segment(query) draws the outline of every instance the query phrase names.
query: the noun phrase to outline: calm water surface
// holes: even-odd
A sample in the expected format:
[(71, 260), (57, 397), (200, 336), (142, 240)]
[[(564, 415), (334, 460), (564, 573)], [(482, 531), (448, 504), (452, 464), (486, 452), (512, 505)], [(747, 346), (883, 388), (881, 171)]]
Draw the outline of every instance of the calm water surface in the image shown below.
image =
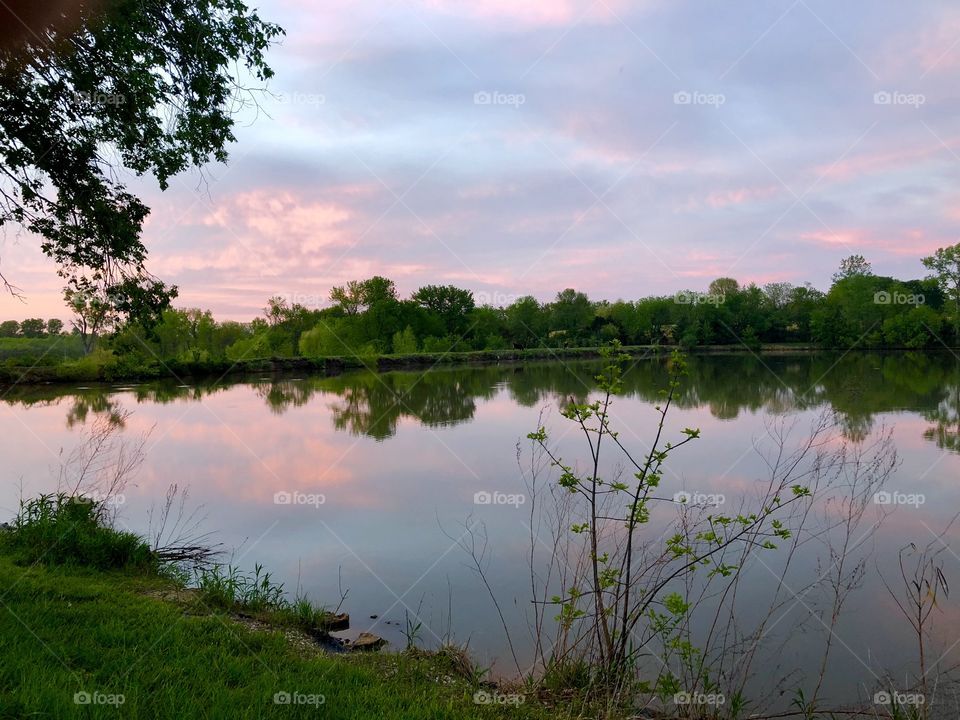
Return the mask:
[[(536, 429), (542, 411), (568, 458), (587, 454), (555, 410), (559, 401), (588, 396), (598, 366), (591, 363), (543, 363), (421, 372), (355, 373), (333, 378), (279, 379), (187, 386), (170, 383), (131, 386), (18, 388), (5, 394), (0, 412), (0, 452), (7, 481), (0, 492), (0, 512), (13, 515), (19, 497), (53, 489), (64, 454), (75, 448), (97, 414), (132, 411), (122, 432), (131, 437), (150, 430), (146, 461), (120, 510), (120, 523), (146, 532), (150, 508), (159, 505), (172, 482), (189, 488), (189, 508), (202, 507), (203, 523), (229, 551), (226, 557), (247, 570), (260, 562), (291, 590), (299, 586), (315, 599), (336, 604), (340, 585), (349, 592), (343, 608), (353, 616), (352, 634), (369, 629), (402, 647), (405, 612), (422, 618), (421, 642), (432, 646), (448, 635), (470, 645), (475, 656), (507, 673), (513, 668), (495, 609), (463, 550), (453, 542), (471, 516), (486, 526), (488, 576), (507, 616), (522, 663), (532, 660), (526, 620), (530, 605), (528, 505), (476, 504), (477, 493), (525, 494), (517, 462), (517, 444), (527, 453), (526, 433)], [(960, 509), (960, 364), (955, 357), (858, 355), (842, 356), (694, 357), (668, 428), (700, 427), (703, 438), (672, 457), (664, 484), (670, 490), (722, 494), (729, 504), (749, 495), (767, 472), (761, 453), (770, 449), (767, 429), (780, 421), (793, 426), (798, 440), (812, 420), (825, 410), (833, 413), (847, 439), (866, 443), (889, 427), (902, 462), (886, 489), (923, 495), (922, 505), (895, 507), (869, 542), (870, 557), (862, 587), (851, 595), (837, 633), (826, 685), (835, 699), (865, 692), (882, 668), (901, 675), (917, 655), (909, 630), (878, 577), (896, 578), (896, 551), (908, 542), (929, 543)], [(825, 630), (812, 616), (821, 600), (813, 593), (788, 604), (771, 635), (771, 661), (755, 683), (757, 693), (773, 692), (775, 663), (783, 671), (796, 667), (804, 678), (815, 674)], [(625, 443), (639, 450), (647, 448), (666, 371), (661, 360), (644, 360), (631, 369), (613, 412)], [(934, 618), (939, 627), (930, 655), (956, 659), (953, 644), (960, 639), (960, 615), (953, 597)], [(773, 573), (752, 568), (742, 610), (748, 617), (777, 582)], [(942, 556), (948, 577), (957, 578), (960, 526), (952, 527), (943, 538), (952, 547)], [(807, 547), (798, 571), (817, 574), (823, 548)], [(284, 504), (285, 493), (322, 496), (323, 504)], [(892, 508), (870, 507), (864, 520), (866, 529)]]

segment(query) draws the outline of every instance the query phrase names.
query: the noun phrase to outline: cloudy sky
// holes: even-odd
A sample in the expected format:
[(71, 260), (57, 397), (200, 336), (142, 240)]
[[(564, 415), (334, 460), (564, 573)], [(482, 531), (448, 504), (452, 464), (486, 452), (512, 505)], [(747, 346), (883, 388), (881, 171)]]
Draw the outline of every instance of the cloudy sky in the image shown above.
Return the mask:
[[(878, 273), (921, 278), (920, 257), (960, 238), (960, 7), (945, 1), (836, 0), (397, 0), (263, 0), (259, 14), (286, 27), (287, 36), (270, 56), (277, 74), (257, 116), (243, 114), (229, 164), (179, 178), (164, 194), (149, 182), (130, 180), (154, 210), (144, 230), (153, 272), (182, 289), (178, 305), (209, 308), (222, 318), (251, 319), (272, 295), (286, 295), (309, 305), (323, 304), (331, 285), (380, 273), (394, 279), (403, 295), (426, 283), (454, 283), (498, 304), (527, 293), (546, 299), (567, 286), (596, 298), (617, 299), (703, 288), (716, 276), (731, 275), (744, 282), (809, 281), (824, 289), (842, 256), (862, 252)], [(0, 250), (3, 272), (25, 291), (27, 304), (0, 297), (0, 317), (65, 316), (54, 266), (39, 253), (37, 239), (8, 231)]]

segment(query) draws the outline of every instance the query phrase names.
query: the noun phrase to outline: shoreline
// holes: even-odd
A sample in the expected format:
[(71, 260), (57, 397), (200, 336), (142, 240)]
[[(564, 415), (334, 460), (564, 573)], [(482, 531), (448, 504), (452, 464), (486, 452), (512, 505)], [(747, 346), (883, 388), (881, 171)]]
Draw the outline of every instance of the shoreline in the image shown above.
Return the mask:
[[(219, 379), (268, 374), (277, 375), (297, 373), (330, 377), (352, 370), (368, 369), (378, 372), (425, 369), (436, 367), (462, 367), (492, 365), (504, 362), (582, 360), (600, 359), (600, 347), (579, 348), (544, 348), (517, 350), (471, 351), (401, 355), (381, 355), (369, 358), (336, 356), (316, 358), (300, 357), (277, 357), (232, 361), (227, 359), (208, 361), (154, 361), (145, 366), (124, 367), (123, 358), (118, 358), (116, 363), (90, 368), (59, 365), (24, 367), (0, 367), (0, 390), (20, 385), (43, 385), (94, 382), (139, 381), (165, 379)], [(752, 350), (736, 345), (701, 346), (684, 350), (688, 355), (713, 355), (750, 353), (773, 355), (804, 354), (833, 351), (808, 344), (768, 344)], [(623, 346), (622, 351), (634, 357), (664, 357), (680, 347), (672, 345), (646, 345), (642, 346)]]
[[(168, 379), (179, 380), (198, 380), (236, 378), (251, 376), (301, 374), (312, 376), (333, 377), (349, 371), (366, 369), (381, 373), (394, 371), (495, 365), (502, 363), (596, 360), (601, 357), (599, 347), (579, 348), (545, 348), (518, 350), (473, 351), (400, 355), (381, 355), (369, 358), (336, 356), (319, 358), (297, 357), (278, 357), (233, 361), (227, 359), (210, 361), (154, 361), (145, 366), (124, 367), (123, 358), (118, 358), (115, 363), (88, 368), (59, 365), (29, 367), (0, 367), (0, 390), (21, 386), (36, 386), (91, 382), (143, 381)], [(731, 355), (777, 356), (863, 352), (882, 354), (898, 354), (908, 352), (931, 352), (904, 348), (830, 348), (807, 344), (766, 344), (753, 349), (738, 345), (712, 345), (684, 349), (674, 345), (623, 346), (620, 350), (635, 358), (663, 358), (679, 348), (688, 356)], [(949, 347), (932, 352), (957, 352)]]

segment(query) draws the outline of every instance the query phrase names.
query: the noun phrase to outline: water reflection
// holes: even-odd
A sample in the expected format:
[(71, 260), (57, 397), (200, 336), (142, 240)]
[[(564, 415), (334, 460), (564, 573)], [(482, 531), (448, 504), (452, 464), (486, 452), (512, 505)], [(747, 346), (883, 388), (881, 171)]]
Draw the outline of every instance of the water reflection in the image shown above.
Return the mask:
[[(947, 451), (960, 451), (960, 359), (949, 353), (935, 355), (850, 353), (842, 356), (819, 354), (756, 357), (751, 355), (693, 356), (689, 363), (689, 375), (675, 403), (682, 408), (705, 408), (718, 420), (736, 420), (743, 412), (779, 414), (832, 406), (847, 438), (860, 441), (872, 431), (876, 414), (908, 410), (920, 413), (931, 425), (922, 436)], [(365, 371), (330, 377), (260, 379), (254, 386), (273, 414), (281, 415), (321, 397), (328, 398), (334, 429), (383, 441), (394, 436), (402, 419), (411, 418), (428, 427), (450, 426), (473, 420), (478, 402), (492, 397), (503, 387), (518, 406), (534, 407), (572, 398), (581, 402), (593, 387), (599, 366), (596, 362), (517, 364), (381, 374)], [(137, 403), (165, 403), (196, 400), (227, 390), (234, 382), (200, 383), (186, 387), (170, 381), (126, 387), (102, 386), (69, 389), (55, 386), (13, 388), (3, 399), (8, 403), (30, 406), (71, 398), (66, 420), (69, 427), (83, 423), (90, 413), (107, 413), (119, 418), (111, 396), (120, 389), (133, 393)], [(625, 395), (655, 402), (668, 376), (665, 357), (633, 361), (625, 377)]]
[[(152, 432), (146, 466), (126, 495), (122, 518), (136, 532), (148, 528), (150, 507), (162, 500), (171, 481), (190, 487), (192, 506), (203, 508), (204, 524), (246, 569), (259, 561), (285, 583), (325, 602), (338, 597), (341, 569), (357, 631), (380, 633), (402, 648), (404, 615), (424, 602), (425, 641), (434, 643), (449, 623), (488, 666), (504, 659), (498, 618), (476, 577), (448, 537), (470, 517), (481, 520), (490, 536), (490, 565), (501, 599), (515, 609), (507, 618), (516, 639), (527, 631), (529, 508), (476, 504), (477, 492), (524, 493), (515, 451), (517, 440), (535, 428), (541, 408), (550, 407), (549, 427), (560, 429), (555, 405), (572, 397), (582, 401), (594, 384), (598, 363), (535, 363), (378, 374), (361, 372), (326, 378), (265, 377), (226, 382), (15, 388), (4, 397), (6, 413), (0, 412), (0, 452), (9, 481), (0, 494), (1, 520), (15, 512), (21, 478), (27, 494), (49, 490), (62, 458), (59, 448), (73, 448), (93, 415), (131, 411), (124, 433)], [(668, 488), (723, 494), (734, 504), (749, 496), (770, 470), (753, 444), (781, 414), (799, 433), (825, 409), (833, 410), (848, 438), (861, 438), (892, 426), (904, 465), (888, 489), (925, 495), (923, 506), (896, 508), (877, 533), (874, 557), (887, 576), (896, 577), (897, 551), (907, 542), (925, 543), (948, 524), (960, 501), (957, 485), (960, 451), (960, 363), (952, 356), (850, 354), (846, 355), (692, 356), (670, 427), (700, 427), (704, 436), (690, 453), (678, 453), (667, 469)], [(861, 603), (844, 621), (844, 645), (870, 648), (887, 668), (912, 657), (910, 632), (899, 632), (895, 608), (873, 573), (855, 600)], [(616, 425), (642, 448), (668, 373), (663, 357), (635, 362), (625, 377), (625, 395), (615, 405)], [(817, 637), (790, 632), (793, 615), (778, 625), (776, 642), (788, 643), (784, 664), (817, 671)], [(859, 662), (838, 652), (833, 682), (837, 688), (872, 678)], [(797, 569), (797, 580), (817, 576), (830, 560), (810, 543)], [(754, 568), (744, 616), (750, 618), (772, 575), (763, 566)], [(275, 494), (292, 491), (323, 494), (326, 502), (318, 507), (276, 504)], [(577, 437), (556, 435), (573, 457), (584, 457)], [(806, 596), (793, 612), (802, 616), (818, 599)], [(881, 643), (875, 643), (878, 627), (891, 628)], [(956, 633), (943, 632), (948, 647)]]

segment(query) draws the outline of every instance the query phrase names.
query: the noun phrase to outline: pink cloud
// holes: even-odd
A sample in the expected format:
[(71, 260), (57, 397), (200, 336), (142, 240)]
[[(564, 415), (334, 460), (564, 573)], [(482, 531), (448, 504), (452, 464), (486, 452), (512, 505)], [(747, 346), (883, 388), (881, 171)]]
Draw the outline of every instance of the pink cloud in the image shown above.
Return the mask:
[(708, 192), (705, 197), (692, 197), (678, 208), (681, 212), (687, 212), (699, 210), (705, 206), (711, 209), (724, 209), (730, 207), (736, 207), (766, 200), (776, 196), (781, 192), (781, 187), (776, 185), (765, 185), (754, 187), (739, 187), (727, 189), (715, 189)]
[(643, 0), (629, 5), (625, 0), (609, 0), (599, 3), (589, 0), (528, 0), (521, 2), (514, 0), (482, 0), (472, 2), (468, 0), (426, 0), (422, 3), (431, 10), (463, 18), (471, 18), (487, 22), (507, 22), (527, 27), (566, 26), (576, 22), (599, 23), (617, 22), (617, 17), (629, 10), (635, 13), (639, 4), (641, 9), (652, 7), (658, 3), (653, 0)]
[(876, 244), (867, 239), (866, 232), (862, 230), (852, 229), (833, 232), (825, 230), (801, 233), (800, 237), (805, 240), (825, 245), (848, 247), (857, 247), (870, 246)]
[(774, 196), (780, 192), (780, 187), (773, 185), (753, 188), (739, 188), (728, 190), (716, 190), (709, 193), (705, 202), (710, 207), (716, 209), (746, 204), (760, 200), (764, 200)]
[(955, 12), (947, 14), (915, 36), (911, 50), (911, 54), (917, 61), (924, 73), (943, 73), (956, 70), (960, 65), (960, 14)]
[(943, 138), (943, 143), (931, 137), (929, 143), (870, 153), (862, 153), (845, 159), (838, 162), (820, 166), (814, 169), (817, 176), (822, 176), (824, 181), (847, 181), (890, 172), (902, 169), (915, 169), (919, 164), (943, 157), (953, 159), (949, 150), (960, 151), (960, 138)]
[(882, 235), (863, 228), (848, 228), (833, 232), (824, 230), (803, 233), (799, 236), (805, 240), (824, 245), (850, 249), (851, 250), (870, 249), (887, 253), (891, 255), (914, 258), (931, 253), (936, 249), (953, 243), (954, 239), (930, 236), (924, 229), (914, 228)]

